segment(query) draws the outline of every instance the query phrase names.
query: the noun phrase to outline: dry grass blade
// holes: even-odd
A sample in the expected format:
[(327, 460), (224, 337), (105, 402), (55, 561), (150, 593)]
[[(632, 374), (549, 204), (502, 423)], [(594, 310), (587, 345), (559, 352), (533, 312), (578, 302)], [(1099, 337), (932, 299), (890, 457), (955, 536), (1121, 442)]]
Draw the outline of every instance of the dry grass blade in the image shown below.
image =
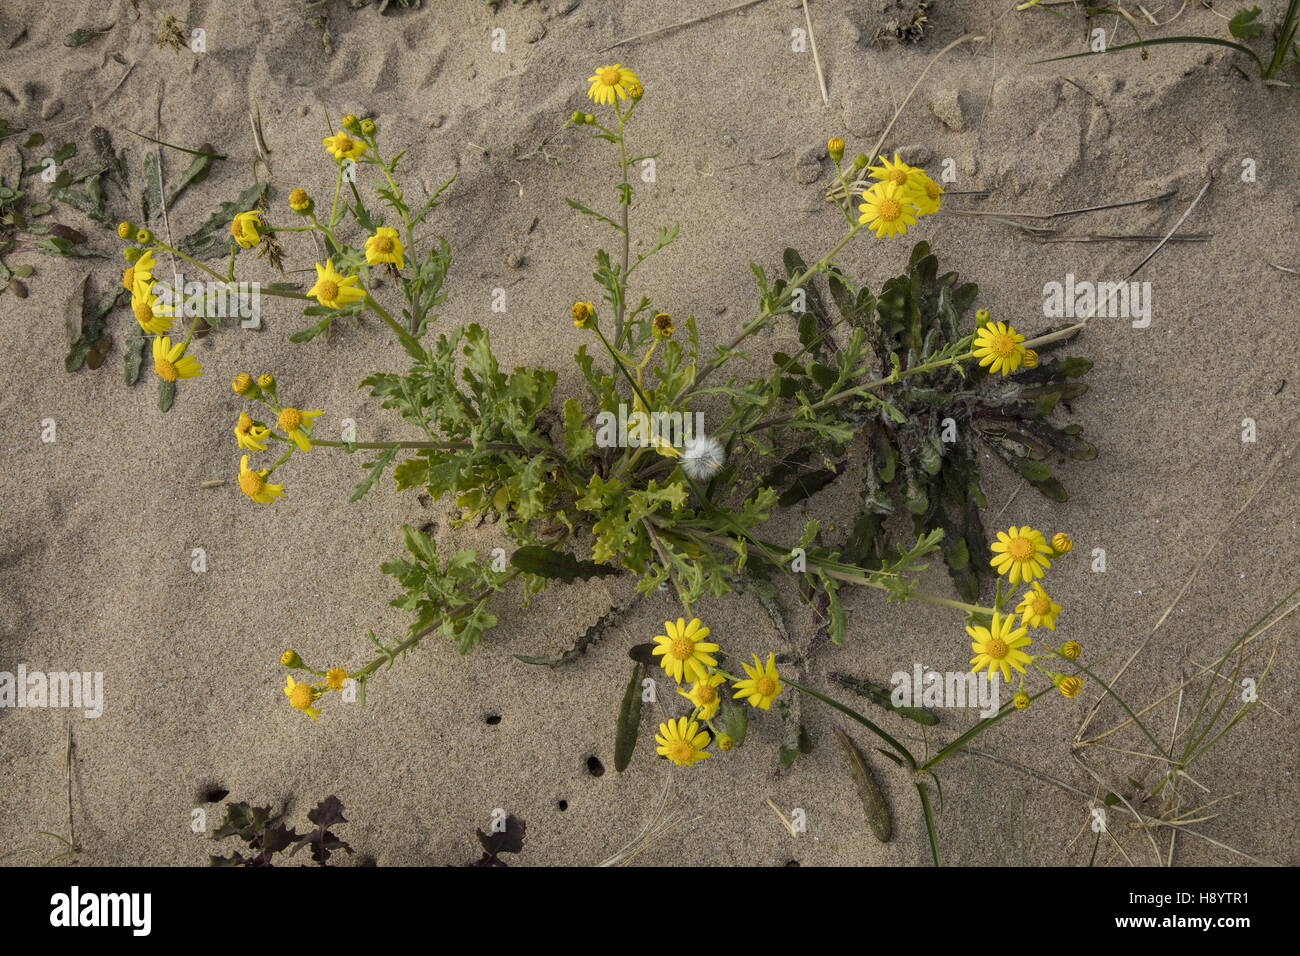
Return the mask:
[(745, 1), (717, 11), (674, 23), (660, 28), (619, 40), (596, 52), (602, 53), (630, 43), (656, 36), (680, 28), (711, 20), (717, 17), (765, 2), (765, 0), (745, 0)]

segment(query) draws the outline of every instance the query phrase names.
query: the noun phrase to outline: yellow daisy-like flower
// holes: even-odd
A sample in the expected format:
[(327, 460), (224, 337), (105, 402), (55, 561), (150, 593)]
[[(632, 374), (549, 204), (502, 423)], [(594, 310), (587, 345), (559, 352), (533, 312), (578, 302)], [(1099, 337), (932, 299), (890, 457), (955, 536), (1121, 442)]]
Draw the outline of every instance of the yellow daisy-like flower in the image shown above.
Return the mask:
[(598, 104), (614, 105), (617, 99), (628, 100), (632, 84), (640, 85), (638, 78), (633, 71), (618, 64), (598, 68), (588, 80), (591, 85), (587, 95)]
[(365, 255), (368, 265), (378, 265), (388, 263), (394, 264), (399, 270), (404, 268), (404, 246), (400, 240), (396, 229), (389, 227), (378, 227), (374, 235), (368, 238), (365, 243)]
[(711, 630), (703, 625), (697, 617), (688, 623), (681, 617), (676, 622), (666, 621), (664, 626), (668, 634), (655, 636), (656, 645), (651, 653), (662, 656), (661, 666), (679, 684), (685, 679), (697, 681), (706, 680), (708, 676), (707, 667), (716, 667), (718, 662), (710, 653), (720, 649), (718, 644), (705, 641)]
[(991, 372), (1006, 375), (1014, 371), (1023, 363), (1025, 350), (1021, 344), (1026, 338), (1014, 330), (1009, 324), (1000, 321), (988, 323), (979, 328), (974, 339), (972, 353), (979, 361), (979, 365), (988, 367)]
[(169, 338), (164, 335), (154, 338), (153, 349), (154, 370), (162, 380), (173, 383), (179, 379), (198, 377), (202, 371), (201, 365), (194, 357), (185, 355), (186, 344), (182, 342), (173, 346)]
[(283, 486), (265, 482), (270, 469), (254, 470), (249, 468), (247, 455), (241, 457), (240, 470), (238, 481), (241, 491), (257, 503), (270, 503), (283, 496)]
[(296, 408), (286, 407), (279, 412), (278, 423), (279, 427), (296, 445), (301, 451), (309, 451), (311, 447), (310, 433), (308, 429), (314, 419), (322, 414), (320, 410), (308, 412), (304, 412)]
[(1013, 526), (1006, 532), (998, 532), (996, 541), (989, 546), (993, 554), (990, 563), (1000, 575), (1006, 575), (1013, 586), (1022, 580), (1027, 583), (1041, 577), (1051, 563), (1047, 556), (1051, 554), (1051, 549), (1046, 542), (1042, 533), (1028, 526), (1019, 527)]
[(911, 192), (904, 186), (899, 186), (891, 182), (882, 182), (872, 186), (862, 197), (864, 201), (859, 207), (861, 214), (859, 223), (864, 224), (880, 238), (905, 234), (908, 226), (915, 224), (917, 220)]
[(171, 307), (163, 304), (158, 296), (151, 292), (152, 276), (137, 276), (132, 293), (131, 310), (136, 321), (145, 332), (155, 335), (167, 334), (171, 329), (173, 316)]
[(322, 141), (328, 152), (337, 160), (351, 159), (356, 160), (368, 150), (368, 146), (363, 142), (355, 140), (344, 132), (340, 132), (334, 136), (326, 137)]
[(315, 264), (318, 278), (307, 294), (315, 298), (324, 306), (335, 309), (343, 308), (352, 302), (364, 298), (365, 292), (358, 287), (358, 276), (345, 276), (335, 271), (330, 258), (325, 265)]
[(714, 673), (694, 682), (689, 692), (678, 687), (677, 693), (691, 701), (696, 707), (695, 717), (701, 720), (707, 721), (713, 718), (718, 711), (721, 699), (715, 688), (725, 680), (723, 675)]
[(926, 175), (921, 171), (900, 160), (899, 155), (895, 153), (892, 162), (882, 155), (878, 158), (882, 161), (880, 166), (868, 166), (867, 170), (873, 179), (886, 183), (890, 183), (911, 193), (916, 191), (919, 184), (919, 176)]
[(331, 669), (326, 672), (325, 681), (327, 688), (333, 691), (341, 691), (349, 675), (347, 673), (345, 669), (336, 667)]
[(234, 427), (233, 431), (239, 448), (254, 451), (264, 451), (266, 447), (265, 442), (270, 433), (270, 429), (264, 426), (259, 425), (246, 413), (241, 412)]
[(751, 705), (767, 711), (782, 689), (773, 653), (770, 653), (765, 666), (756, 655), (752, 655), (754, 662), (754, 667), (741, 662), (742, 667), (749, 678), (733, 683), (734, 697), (739, 700), (747, 699)]
[(1024, 665), (1030, 661), (1029, 655), (1019, 649), (1031, 643), (1025, 627), (1012, 630), (1015, 615), (1004, 615), (994, 612), (991, 628), (980, 626), (967, 626), (966, 631), (973, 640), (972, 648), (976, 656), (971, 659), (973, 673), (987, 667), (990, 680), (996, 671), (1000, 670), (1004, 681), (1010, 681), (1012, 667), (1024, 674)]
[(941, 207), (941, 197), (945, 190), (922, 170), (913, 170), (916, 178), (913, 193), (913, 200), (917, 208), (918, 215), (923, 216), (938, 212)]
[(152, 287), (152, 270), (157, 264), (151, 251), (146, 250), (135, 262), (124, 269), (122, 276), (122, 285), (128, 292), (134, 292), (136, 281), (141, 280), (147, 288)]
[(1063, 608), (1051, 600), (1041, 583), (1035, 581), (1030, 590), (1026, 592), (1016, 609), (1021, 614), (1023, 623), (1033, 628), (1044, 627), (1054, 631), (1056, 618)]
[(661, 724), (655, 737), (658, 755), (666, 757), (678, 766), (690, 766), (712, 755), (703, 749), (710, 743), (710, 735), (705, 731), (701, 731), (697, 722), (682, 717)]
[(309, 684), (296, 682), (291, 676), (287, 676), (284, 691), (292, 707), (305, 713), (314, 720), (319, 720), (320, 710), (312, 705), (319, 697), (321, 693)]
[(261, 213), (257, 209), (238, 213), (233, 219), (230, 226), (231, 234), (241, 248), (250, 248), (256, 246), (261, 240)]
[(571, 311), (574, 326), (581, 329), (589, 328), (594, 322), (596, 313), (595, 312), (594, 304), (590, 302), (577, 302), (572, 306)]

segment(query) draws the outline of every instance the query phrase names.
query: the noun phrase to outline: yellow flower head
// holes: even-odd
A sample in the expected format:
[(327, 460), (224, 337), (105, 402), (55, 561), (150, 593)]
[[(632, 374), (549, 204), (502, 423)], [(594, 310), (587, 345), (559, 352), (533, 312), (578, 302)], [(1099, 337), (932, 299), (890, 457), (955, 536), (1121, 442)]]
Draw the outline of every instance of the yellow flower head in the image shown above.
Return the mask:
[(269, 373), (264, 373), (257, 378), (257, 383), (258, 387), (266, 391), (274, 391), (276, 384), (274, 376)]
[(719, 733), (715, 739), (717, 746), (719, 750), (725, 752), (730, 750), (734, 747), (735, 743), (734, 739), (725, 733)]
[(1027, 526), (1019, 528), (1012, 526), (1005, 532), (998, 532), (996, 541), (989, 546), (993, 554), (990, 563), (1000, 575), (1006, 575), (1013, 586), (1022, 580), (1027, 583), (1043, 576), (1044, 571), (1052, 565), (1047, 556), (1052, 553), (1041, 532)]
[(293, 212), (303, 215), (310, 213), (314, 207), (314, 203), (310, 195), (303, 188), (296, 188), (291, 191), (288, 200), (288, 204)]
[(891, 182), (881, 182), (872, 186), (862, 197), (864, 201), (859, 207), (861, 214), (859, 223), (864, 224), (879, 237), (890, 237), (906, 233), (908, 226), (915, 224), (917, 220), (911, 192), (904, 186), (899, 186)]
[(295, 651), (291, 649), (286, 651), (281, 655), (280, 662), (283, 666), (293, 668), (302, 668), (303, 662), (299, 654)]
[(328, 152), (337, 160), (351, 159), (356, 160), (368, 150), (368, 146), (363, 142), (353, 139), (344, 132), (340, 132), (334, 136), (326, 137), (322, 141)]
[(399, 270), (404, 268), (404, 247), (398, 236), (397, 230), (390, 227), (378, 227), (374, 235), (368, 238), (365, 243), (365, 255), (368, 265), (378, 265), (388, 263), (394, 264)]
[(152, 270), (157, 264), (151, 251), (146, 250), (143, 254), (138, 257), (133, 264), (124, 269), (122, 276), (122, 285), (128, 292), (134, 292), (135, 285), (137, 280), (142, 281), (146, 288), (152, 287)]
[(171, 329), (173, 308), (163, 304), (159, 297), (150, 291), (153, 277), (137, 275), (132, 293), (131, 307), (133, 316), (142, 329), (149, 334), (160, 335), (168, 333)]
[(254, 390), (254, 383), (251, 377), (248, 373), (239, 373), (231, 382), (232, 391), (241, 396), (248, 396)]
[(249, 468), (247, 455), (241, 457), (240, 470), (238, 481), (241, 491), (254, 501), (260, 503), (270, 503), (283, 496), (283, 485), (269, 484), (266, 480), (270, 469), (254, 470)]
[(624, 100), (629, 98), (631, 84), (639, 84), (639, 80), (633, 71), (618, 64), (598, 68), (588, 80), (591, 84), (587, 96), (598, 104), (615, 105), (616, 98)]
[(1023, 623), (1033, 628), (1044, 627), (1055, 630), (1055, 621), (1062, 609), (1060, 605), (1053, 602), (1039, 581), (1035, 581), (1032, 586), (1025, 594), (1016, 609), (1017, 613), (1021, 614)]
[(309, 429), (312, 421), (323, 413), (319, 410), (308, 412), (302, 411), (296, 408), (286, 407), (279, 412), (278, 421), (279, 427), (286, 435), (301, 451), (307, 451), (311, 449), (310, 433)]
[(828, 154), (834, 162), (839, 163), (843, 156), (846, 144), (842, 138), (837, 137), (833, 137), (827, 140), (827, 146)]
[(781, 691), (783, 686), (780, 681), (773, 653), (770, 653), (765, 665), (753, 654), (754, 666), (740, 662), (749, 679), (736, 681), (733, 685), (734, 697), (739, 700), (747, 699), (751, 705), (767, 711)]
[(1067, 698), (1075, 698), (1082, 691), (1084, 684), (1083, 680), (1075, 676), (1070, 676), (1059, 674), (1053, 674), (1053, 683), (1060, 693)]
[(923, 216), (938, 212), (941, 207), (941, 197), (945, 191), (937, 183), (922, 170), (914, 169), (914, 178), (913, 200), (917, 208), (919, 215)]
[(1022, 355), (1022, 360), (1024, 367), (1029, 368), (1036, 367), (1039, 363), (1039, 355), (1037, 351), (1031, 349), (1025, 348)]
[(641, 83), (634, 79), (631, 83), (626, 84), (626, 88), (629, 98), (635, 101), (639, 101), (644, 95), (644, 89)]
[(1059, 651), (1062, 657), (1071, 660), (1077, 659), (1082, 654), (1082, 648), (1076, 641), (1067, 641), (1060, 646)]
[(326, 673), (325, 681), (327, 688), (333, 691), (341, 691), (349, 676), (344, 668), (337, 667), (329, 670)]
[(179, 379), (198, 377), (202, 371), (201, 365), (194, 357), (185, 355), (186, 344), (182, 341), (173, 346), (169, 338), (164, 335), (154, 338), (153, 351), (154, 370), (161, 379), (168, 382), (174, 382)]
[(296, 682), (291, 676), (287, 676), (284, 691), (292, 707), (305, 713), (314, 720), (318, 720), (320, 713), (319, 709), (312, 706), (319, 697), (321, 693), (309, 684)]
[(1062, 532), (1054, 535), (1051, 542), (1053, 549), (1058, 556), (1063, 555), (1071, 551), (1073, 547), (1073, 541), (1069, 534)]
[(1030, 706), (1031, 702), (1030, 695), (1023, 691), (1015, 693), (1013, 700), (1013, 706), (1018, 710), (1025, 710)]
[(658, 313), (653, 320), (653, 329), (655, 336), (661, 339), (667, 339), (672, 337), (675, 332), (675, 327), (671, 315), (667, 313)]
[(655, 636), (657, 646), (652, 649), (652, 654), (662, 656), (661, 666), (679, 685), (684, 679), (702, 681), (708, 678), (707, 667), (716, 667), (718, 662), (710, 653), (720, 650), (718, 644), (705, 641), (711, 630), (703, 625), (697, 617), (688, 623), (681, 617), (676, 622), (666, 621), (664, 626), (668, 634)]
[(324, 306), (334, 309), (340, 309), (357, 300), (364, 298), (365, 292), (358, 287), (358, 277), (354, 275), (346, 277), (334, 270), (331, 258), (325, 265), (315, 264), (318, 279), (307, 294), (315, 298)]
[(991, 372), (1006, 375), (1016, 370), (1023, 362), (1025, 350), (1020, 343), (1024, 341), (1024, 336), (1015, 331), (1010, 325), (999, 321), (987, 323), (979, 328), (975, 336), (972, 353), (979, 361), (979, 365), (988, 367)]
[(241, 248), (250, 248), (258, 245), (261, 239), (261, 213), (257, 209), (239, 213), (233, 218), (230, 228), (231, 233), (235, 240)]
[(571, 313), (574, 326), (581, 329), (592, 327), (596, 316), (594, 304), (590, 302), (575, 302), (571, 309)]
[(682, 717), (661, 724), (655, 738), (657, 745), (656, 751), (660, 755), (666, 757), (678, 766), (688, 766), (712, 756), (703, 749), (709, 745), (710, 737), (706, 731), (701, 731), (697, 722)]
[(1009, 681), (1012, 667), (1023, 674), (1030, 657), (1021, 648), (1031, 643), (1025, 627), (1012, 630), (1014, 615), (1004, 615), (994, 612), (991, 627), (967, 626), (966, 631), (974, 641), (971, 646), (976, 655), (971, 660), (973, 673), (987, 667), (990, 680), (996, 671), (1000, 670), (1004, 681)]
[(895, 153), (892, 162), (882, 155), (879, 157), (881, 165), (868, 167), (868, 171), (872, 178), (885, 183), (890, 183), (910, 194), (916, 191), (919, 184), (919, 176), (924, 175), (921, 171), (901, 161), (899, 155)]
[(724, 682), (723, 675), (714, 673), (694, 682), (689, 692), (678, 687), (677, 693), (691, 701), (696, 707), (695, 718), (706, 721), (711, 720), (716, 714), (719, 708), (721, 699), (715, 688)]
[(270, 433), (269, 429), (255, 422), (247, 413), (241, 412), (234, 427), (233, 431), (236, 438), (238, 447), (252, 451), (264, 451), (266, 447), (265, 442)]

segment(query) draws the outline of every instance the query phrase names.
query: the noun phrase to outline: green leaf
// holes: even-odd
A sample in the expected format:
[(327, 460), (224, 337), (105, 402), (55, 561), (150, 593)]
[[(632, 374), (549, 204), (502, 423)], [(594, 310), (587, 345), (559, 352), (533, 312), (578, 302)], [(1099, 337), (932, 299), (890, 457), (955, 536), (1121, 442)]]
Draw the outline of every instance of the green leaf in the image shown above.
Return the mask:
[(226, 253), (233, 241), (229, 232), (229, 225), (235, 215), (258, 207), (267, 189), (267, 182), (256, 182), (241, 193), (235, 201), (222, 204), (197, 230), (181, 240), (179, 245), (180, 250), (195, 258), (209, 258)]
[(175, 394), (175, 382), (166, 381), (160, 378), (158, 386), (158, 402), (160, 410), (165, 413), (169, 411), (173, 405)]
[(1252, 39), (1261, 35), (1265, 32), (1265, 25), (1255, 22), (1262, 12), (1259, 7), (1249, 9), (1242, 8), (1232, 17), (1229, 23), (1229, 30), (1232, 36), (1245, 40)]
[(565, 196), (565, 202), (572, 208), (583, 214), (607, 224), (612, 227), (621, 234), (627, 234), (623, 226), (611, 219), (594, 211), (571, 198)]
[(608, 565), (584, 560), (580, 561), (571, 554), (549, 547), (537, 545), (521, 547), (515, 551), (511, 558), (511, 564), (525, 573), (544, 578), (569, 582), (620, 574), (619, 569)]
[(845, 731), (837, 726), (832, 728), (840, 751), (847, 766), (872, 831), (882, 843), (888, 843), (892, 837), (892, 820), (884, 795), (869, 766), (855, 744)]
[(75, 30), (67, 35), (64, 40), (65, 46), (75, 48), (87, 44), (111, 31), (115, 24), (111, 24), (103, 28), (82, 28)]
[(384, 471), (397, 455), (398, 448), (390, 448), (382, 451), (375, 460), (368, 467), (367, 477), (355, 486), (355, 487), (348, 501), (356, 502), (366, 495), (380, 478)]

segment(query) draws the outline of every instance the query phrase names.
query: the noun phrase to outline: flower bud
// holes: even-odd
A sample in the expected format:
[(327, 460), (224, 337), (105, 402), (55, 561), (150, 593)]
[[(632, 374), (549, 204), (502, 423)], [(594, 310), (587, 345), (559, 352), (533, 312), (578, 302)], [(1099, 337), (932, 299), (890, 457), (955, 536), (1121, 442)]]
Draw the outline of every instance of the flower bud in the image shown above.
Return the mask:
[(360, 130), (362, 134), (368, 137), (373, 137), (377, 131), (377, 127), (373, 119), (368, 118), (360, 122)]
[(141, 244), (146, 246), (152, 244), (154, 240), (152, 232), (147, 229), (141, 229), (136, 233), (135, 240)]
[(134, 264), (145, 252), (137, 246), (128, 246), (123, 251), (124, 259), (129, 263)]
[(827, 142), (827, 149), (831, 159), (837, 164), (842, 160), (845, 148), (845, 143), (843, 139), (838, 137), (832, 137)]
[(257, 385), (262, 389), (269, 392), (273, 392), (276, 387), (276, 381), (273, 375), (269, 373), (264, 373), (257, 378)]
[(1076, 660), (1081, 654), (1082, 648), (1076, 641), (1066, 641), (1059, 649), (1061, 656), (1070, 660)]
[(1051, 542), (1053, 548), (1059, 556), (1071, 551), (1073, 547), (1073, 542), (1071, 537), (1067, 534), (1062, 532), (1054, 535)]
[(1083, 690), (1083, 681), (1078, 677), (1059, 674), (1053, 674), (1052, 678), (1055, 686), (1061, 694), (1067, 698), (1074, 698)]
[(344, 130), (356, 134), (358, 131), (358, 118), (353, 114), (349, 113), (344, 116), (341, 121), (341, 125)]
[(1031, 701), (1030, 697), (1027, 693), (1020, 691), (1015, 694), (1013, 698), (1013, 706), (1018, 710), (1026, 710), (1030, 705)]
[(304, 667), (303, 661), (299, 655), (295, 650), (287, 650), (281, 655), (280, 662), (283, 666), (294, 669), (299, 669)]
[(860, 170), (866, 167), (870, 162), (869, 158), (866, 154), (860, 153), (855, 156), (853, 165), (855, 170)]
[(290, 192), (288, 203), (292, 211), (300, 215), (310, 215), (314, 208), (314, 203), (310, 195), (304, 189), (296, 188)]
[(232, 391), (241, 396), (249, 397), (253, 394), (256, 387), (250, 375), (246, 373), (240, 373), (232, 380), (231, 385)]
[(978, 309), (975, 314), (975, 318), (977, 323), (977, 327), (981, 327), (987, 324), (991, 319), (991, 312), (987, 309)]
[(594, 304), (590, 302), (577, 302), (572, 306), (571, 311), (574, 326), (581, 329), (585, 329), (594, 326), (596, 316)]
[(1022, 358), (1022, 364), (1027, 368), (1031, 368), (1036, 367), (1039, 363), (1039, 355), (1035, 350), (1029, 349), (1025, 349)]
[(715, 740), (719, 750), (725, 752), (733, 748), (735, 743), (732, 737), (724, 733), (719, 733)]
[(117, 235), (124, 240), (130, 241), (134, 240), (138, 231), (138, 227), (128, 221), (122, 221), (117, 227)]

